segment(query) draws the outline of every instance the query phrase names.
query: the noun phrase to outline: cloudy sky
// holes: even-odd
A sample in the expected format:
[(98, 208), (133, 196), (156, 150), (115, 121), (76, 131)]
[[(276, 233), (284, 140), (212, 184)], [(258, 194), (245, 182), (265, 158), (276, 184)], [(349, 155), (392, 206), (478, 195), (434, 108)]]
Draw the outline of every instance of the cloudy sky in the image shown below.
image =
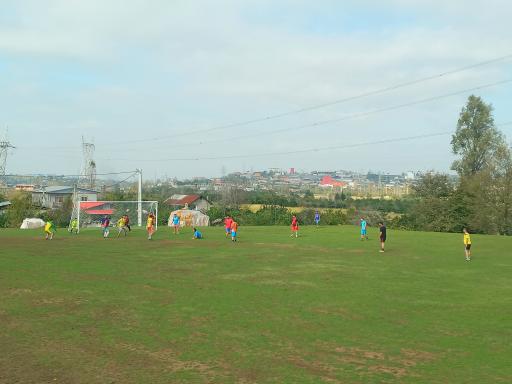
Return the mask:
[[(81, 168), (81, 136), (95, 143), (98, 173), (142, 168), (146, 176), (218, 176), (223, 172), (272, 168), (373, 170), (387, 172), (434, 169), (447, 172), (452, 160), (449, 134), (378, 144), (374, 142), (454, 131), (459, 111), (471, 92), (494, 104), (496, 124), (512, 121), (512, 82), (488, 86), (512, 78), (512, 57), (398, 89), (302, 112), (298, 111), (502, 57), (512, 54), (511, 2), (507, 0), (394, 1), (219, 0), (215, 1), (171, 0), (1, 0), (0, 11), (0, 132), (8, 126), (8, 138), (17, 148), (9, 153), (7, 173), (76, 173)], [(499, 127), (511, 140), (511, 124)], [(338, 149), (299, 152), (333, 146)], [(290, 112), (285, 117), (262, 119)], [(462, 91), (483, 86), (487, 87), (472, 91)]]

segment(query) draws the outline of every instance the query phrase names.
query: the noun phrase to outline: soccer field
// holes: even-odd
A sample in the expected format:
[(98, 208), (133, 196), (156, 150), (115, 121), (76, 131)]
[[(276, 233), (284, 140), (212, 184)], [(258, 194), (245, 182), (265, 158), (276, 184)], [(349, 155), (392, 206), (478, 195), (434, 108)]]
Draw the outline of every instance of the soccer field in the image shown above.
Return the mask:
[(465, 262), (461, 234), (388, 231), (387, 252), (379, 254), (376, 229), (370, 228), (370, 241), (360, 242), (358, 227), (343, 226), (337, 227), (302, 227), (300, 239), (290, 238), (288, 227), (241, 227), (238, 244), (224, 238), (223, 228), (205, 228), (203, 240), (192, 240), (191, 229), (175, 237), (164, 227), (148, 242), (143, 231), (132, 231), (127, 238), (102, 239), (99, 230), (85, 231), (76, 237), (60, 229), (53, 241), (44, 241), (42, 231), (0, 230), (0, 383), (396, 383), (511, 383), (512, 375), (512, 238), (473, 235), (473, 261)]

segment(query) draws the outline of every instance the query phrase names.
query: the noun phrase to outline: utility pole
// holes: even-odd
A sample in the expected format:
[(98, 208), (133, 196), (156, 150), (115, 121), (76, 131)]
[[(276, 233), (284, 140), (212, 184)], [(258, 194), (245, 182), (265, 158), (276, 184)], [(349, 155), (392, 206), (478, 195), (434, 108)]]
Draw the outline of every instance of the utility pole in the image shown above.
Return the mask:
[(138, 207), (137, 209), (138, 213), (138, 226), (142, 228), (142, 169), (137, 169), (136, 171), (138, 174), (138, 199), (137, 197)]

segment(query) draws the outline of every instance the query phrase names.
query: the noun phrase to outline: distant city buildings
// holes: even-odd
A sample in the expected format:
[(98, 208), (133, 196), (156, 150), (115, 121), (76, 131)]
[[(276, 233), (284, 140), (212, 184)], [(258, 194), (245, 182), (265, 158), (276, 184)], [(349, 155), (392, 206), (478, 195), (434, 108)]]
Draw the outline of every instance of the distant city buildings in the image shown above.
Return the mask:
[[(258, 191), (271, 191), (283, 194), (313, 192), (314, 197), (334, 199), (337, 194), (342, 193), (353, 198), (383, 198), (388, 199), (399, 198), (412, 192), (411, 187), (421, 179), (424, 173), (413, 171), (408, 171), (398, 174), (371, 171), (364, 173), (345, 170), (317, 170), (305, 172), (292, 167), (288, 169), (272, 168), (265, 170), (234, 172), (221, 177), (212, 178), (200, 177), (191, 177), (185, 181), (171, 178), (144, 181), (143, 188), (156, 188), (173, 191), (180, 190), (192, 196), (207, 196), (208, 191), (223, 193), (227, 190)], [(65, 198), (72, 195), (73, 187), (77, 182), (76, 178), (61, 176), (36, 176), (28, 179), (24, 177), (11, 179), (6, 188), (14, 192), (27, 192), (32, 193), (34, 202), (41, 205), (55, 207), (61, 205)], [(123, 193), (129, 191), (133, 192), (133, 182), (118, 183), (114, 180), (98, 180), (98, 190), (104, 193), (113, 191)], [(93, 202), (97, 198), (96, 191), (89, 191), (78, 188), (84, 192), (83, 198)], [(172, 195), (166, 203), (172, 206), (183, 206), (184, 202)], [(199, 206), (199, 209), (207, 209), (209, 202), (205, 201), (195, 202), (187, 202), (189, 206)]]

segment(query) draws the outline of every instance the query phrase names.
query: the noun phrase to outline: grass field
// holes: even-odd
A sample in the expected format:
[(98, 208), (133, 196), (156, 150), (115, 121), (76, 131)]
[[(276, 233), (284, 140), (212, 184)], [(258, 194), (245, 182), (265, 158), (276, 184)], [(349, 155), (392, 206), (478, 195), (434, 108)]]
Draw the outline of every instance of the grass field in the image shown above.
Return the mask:
[(225, 240), (222, 227), (204, 229), (205, 240), (193, 241), (190, 232), (173, 237), (167, 228), (159, 231), (152, 242), (146, 240), (142, 231), (133, 231), (128, 238), (102, 240), (99, 231), (87, 231), (75, 237), (60, 229), (53, 241), (43, 241), (42, 231), (0, 230), (0, 383), (413, 383), (512, 383), (512, 238), (473, 235), (474, 261), (464, 262), (462, 235), (389, 231), (386, 254), (379, 254), (375, 229), (370, 230), (370, 242), (359, 242), (357, 227), (303, 227), (301, 239), (288, 238), (288, 227), (242, 227), (237, 245)]

